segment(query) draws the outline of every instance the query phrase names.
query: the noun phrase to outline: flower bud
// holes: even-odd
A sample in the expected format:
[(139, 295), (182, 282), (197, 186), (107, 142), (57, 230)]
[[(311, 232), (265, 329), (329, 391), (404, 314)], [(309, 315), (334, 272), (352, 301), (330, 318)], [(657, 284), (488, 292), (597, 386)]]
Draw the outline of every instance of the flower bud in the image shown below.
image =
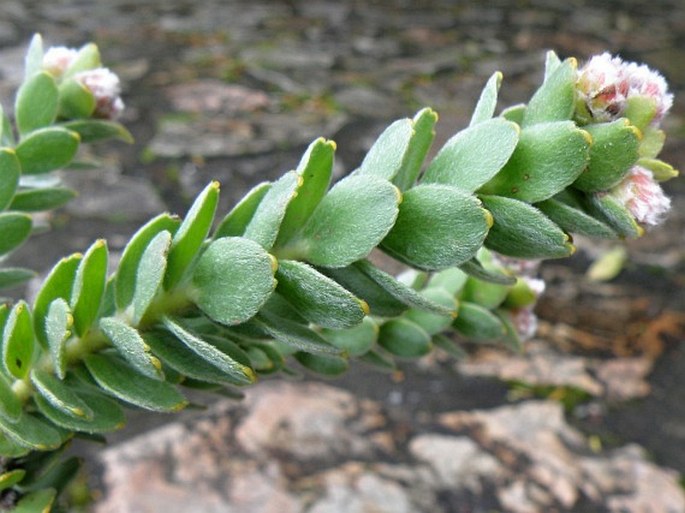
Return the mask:
[(532, 306), (510, 310), (509, 313), (512, 324), (522, 342), (530, 339), (536, 334), (538, 326), (538, 317), (534, 312)]
[(123, 110), (124, 104), (120, 96), (120, 84), (118, 76), (106, 68), (98, 68), (81, 72), (76, 74), (74, 78), (86, 87), (93, 95), (96, 101), (96, 104), (93, 116), (98, 118), (109, 119), (116, 119)]
[(671, 202), (654, 178), (650, 171), (640, 166), (634, 166), (624, 180), (608, 192), (626, 207), (639, 223), (654, 226), (660, 223), (670, 208)]
[(57, 79), (62, 77), (66, 71), (73, 63), (76, 59), (78, 55), (78, 50), (61, 46), (49, 48), (43, 58), (43, 68)]

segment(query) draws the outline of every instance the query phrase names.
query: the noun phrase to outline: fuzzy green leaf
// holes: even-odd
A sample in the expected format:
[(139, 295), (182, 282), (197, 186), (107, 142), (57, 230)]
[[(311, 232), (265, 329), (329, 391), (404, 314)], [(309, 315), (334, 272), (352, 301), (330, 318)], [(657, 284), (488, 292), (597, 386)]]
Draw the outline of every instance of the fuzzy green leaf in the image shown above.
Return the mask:
[(477, 104), (471, 117), (470, 126), (476, 125), (492, 118), (496, 108), (498, 97), (499, 88), (500, 88), (503, 76), (501, 72), (497, 71), (489, 78), (481, 93)]
[(331, 279), (323, 275), (305, 263), (295, 261), (281, 260), (276, 276), (278, 284), (276, 290), (292, 304), (300, 314), (309, 321), (323, 327), (336, 329), (349, 328), (360, 323), (369, 310), (368, 305)]
[(5, 324), (3, 332), (2, 349), (3, 365), (5, 370), (11, 375), (18, 379), (23, 379), (28, 373), (31, 365), (35, 347), (35, 339), (29, 306), (23, 301), (19, 301), (12, 309)]
[(170, 233), (166, 230), (157, 234), (148, 245), (143, 252), (139, 261), (137, 270), (134, 294), (132, 300), (133, 314), (132, 318), (133, 324), (138, 324), (145, 314), (162, 285), (167, 264), (167, 256), (170, 246), (172, 237)]
[(62, 436), (59, 431), (43, 420), (32, 414), (22, 412), (18, 420), (11, 422), (0, 416), (0, 429), (15, 442), (22, 446), (39, 451), (44, 451), (58, 448), (63, 443)]
[(49, 307), (46, 314), (43, 319), (40, 333), (44, 336), (51, 355), (56, 374), (60, 379), (64, 378), (67, 366), (66, 353), (66, 345), (71, 333), (71, 329), (73, 325), (73, 317), (68, 304), (63, 298), (59, 297), (50, 303)]
[(321, 355), (304, 352), (296, 352), (293, 356), (300, 364), (309, 370), (322, 375), (332, 377), (339, 376), (343, 374), (348, 370), (349, 366), (348, 360), (339, 356)]
[(108, 252), (105, 240), (100, 239), (90, 247), (79, 264), (74, 281), (71, 295), (70, 304), (74, 318), (74, 330), (80, 336), (84, 335), (96, 318), (100, 309), (105, 288), (108, 260)]
[(24, 80), (26, 80), (42, 70), (44, 54), (43, 43), (41, 35), (37, 33), (33, 35), (28, 47), (24, 62), (25, 67), (24, 72)]
[(354, 174), (359, 175), (369, 175), (391, 181), (401, 169), (410, 146), (410, 142), (414, 133), (412, 120), (406, 118), (395, 121), (383, 131), (367, 153), (360, 167)]
[(469, 277), (460, 296), (460, 300), (466, 302), (474, 303), (489, 309), (493, 309), (503, 303), (512, 287), (515, 282), (515, 277), (512, 284), (508, 285), (483, 281), (474, 277)]
[(464, 301), (461, 303), (458, 316), (454, 321), (452, 325), (460, 334), (469, 339), (477, 341), (486, 340), (496, 340), (500, 339), (506, 335), (506, 328), (497, 316), (485, 307), (477, 304)]
[(256, 314), (272, 293), (276, 284), (274, 277), (274, 262), (268, 253), (257, 243), (251, 240), (237, 237), (225, 237), (212, 242), (203, 253), (193, 274), (193, 284), (196, 289), (196, 303), (211, 319), (226, 325), (232, 325), (244, 322)]
[(125, 360), (129, 362), (138, 372), (148, 377), (155, 379), (161, 379), (161, 365), (158, 359), (149, 353), (149, 348), (137, 330), (117, 318), (110, 317), (101, 319), (99, 323), (99, 327)]
[(361, 362), (364, 363), (372, 367), (378, 371), (391, 373), (396, 371), (397, 367), (392, 357), (375, 350), (371, 350), (357, 359)]
[(78, 134), (62, 127), (53, 126), (36, 130), (23, 139), (16, 148), (16, 154), (21, 164), (23, 174), (29, 175), (47, 173), (64, 167), (70, 163), (76, 154), (79, 146), (80, 138)]
[(574, 252), (575, 248), (570, 241), (569, 236), (537, 209), (526, 203), (510, 198), (494, 196), (480, 196), (484, 204), (494, 217), (494, 223), (485, 242), (485, 246), (504, 255), (520, 258), (561, 258), (569, 256)]
[(119, 399), (148, 410), (166, 412), (175, 412), (187, 406), (187, 401), (181, 393), (172, 385), (166, 382), (144, 376), (114, 356), (102, 353), (87, 355), (84, 360), (87, 369), (101, 388)]
[(604, 222), (589, 215), (585, 212), (579, 209), (562, 202), (554, 198), (551, 198), (536, 205), (547, 217), (567, 232), (580, 234), (592, 237), (611, 239), (617, 238), (617, 234)]
[(637, 222), (625, 205), (610, 194), (595, 193), (587, 196), (586, 207), (591, 216), (598, 218), (607, 224), (621, 237), (634, 238), (638, 238), (644, 234), (644, 230)]
[(34, 368), (31, 372), (31, 382), (39, 394), (55, 408), (68, 415), (79, 418), (84, 418), (89, 420), (93, 418), (93, 412), (76, 394), (73, 390), (62, 381), (50, 373)]
[(58, 109), (60, 118), (66, 119), (90, 118), (94, 111), (97, 103), (94, 94), (81, 82), (74, 79), (69, 79), (62, 81), (59, 87), (59, 107)]
[(513, 285), (517, 281), (515, 277), (503, 273), (498, 270), (486, 268), (479, 262), (477, 258), (474, 258), (465, 263), (460, 266), (460, 269), (469, 275), (485, 282), (503, 285)]
[(4, 374), (0, 374), (0, 415), (10, 422), (17, 422), (22, 414), (22, 405), (19, 399), (12, 389), (10, 384), (5, 378)]
[(30, 212), (36, 212), (56, 209), (66, 204), (77, 195), (75, 191), (71, 189), (60, 187), (49, 187), (51, 188), (30, 189), (18, 191), (11, 202), (10, 209), (14, 210)]
[(57, 117), (59, 96), (58, 88), (54, 78), (48, 72), (38, 72), (26, 80), (18, 90), (15, 105), (15, 113), (17, 126), (21, 135), (25, 135), (33, 131), (50, 125)]
[(5, 255), (19, 246), (27, 239), (30, 234), (32, 226), (31, 218), (26, 214), (11, 212), (0, 213), (0, 234), (3, 234), (0, 238), (0, 256)]
[(299, 324), (288, 319), (278, 317), (268, 312), (261, 312), (254, 321), (256, 325), (273, 337), (273, 338), (291, 348), (302, 351), (319, 354), (337, 354), (341, 351), (330, 344), (317, 333), (313, 331), (306, 326)]
[(415, 183), (419, 175), (426, 156), (432, 145), (435, 135), (434, 127), (438, 119), (437, 113), (429, 108), (424, 108), (417, 113), (412, 120), (412, 124), (414, 132), (412, 136), (407, 150), (401, 166), (392, 181), (401, 191), (411, 188)]
[(361, 323), (349, 329), (324, 329), (321, 333), (324, 338), (331, 344), (352, 356), (360, 356), (367, 353), (373, 347), (377, 340), (379, 331), (378, 325), (371, 317), (365, 317)]
[(474, 256), (483, 243), (492, 220), (488, 212), (482, 208), (480, 202), (475, 196), (448, 185), (428, 184), (415, 187), (406, 192), (395, 224), (387, 236), (383, 239), (381, 247), (392, 256), (416, 268), (427, 270), (438, 270), (461, 264)]
[(667, 181), (680, 175), (678, 170), (677, 170), (671, 165), (661, 160), (652, 158), (640, 158), (637, 163), (638, 165), (650, 170), (655, 180), (659, 182)]
[(387, 181), (372, 176), (358, 175), (348, 177), (337, 183), (323, 199), (301, 232), (293, 238), (283, 252), (289, 258), (297, 257), (318, 266), (331, 267), (344, 267), (367, 256), (381, 241), (392, 227), (397, 217), (401, 195), (398, 189)]
[(12, 487), (21, 481), (24, 477), (26, 473), (25, 469), (18, 468), (3, 473), (0, 477), (0, 491), (2, 491)]
[(589, 156), (591, 137), (586, 131), (578, 129), (572, 121), (560, 121), (562, 122), (540, 123), (522, 130), (519, 142), (509, 161), (495, 177), (481, 188), (482, 193), (513, 197), (522, 201), (533, 203), (548, 199), (572, 184), (581, 174), (589, 162)]
[(116, 139), (131, 144), (134, 142), (133, 136), (124, 126), (117, 122), (97, 119), (78, 119), (61, 124), (66, 128), (80, 135), (81, 142), (88, 143), (110, 139)]
[(656, 158), (663, 148), (665, 141), (665, 132), (649, 125), (643, 131), (643, 136), (639, 150), (639, 157)]
[(543, 82), (546, 82), (562, 64), (562, 62), (554, 51), (547, 51), (545, 58), (545, 65), (544, 78)]
[(92, 43), (88, 43), (79, 49), (76, 57), (65, 72), (65, 77), (68, 78), (80, 72), (102, 67), (99, 50), (96, 44)]
[(223, 219), (215, 231), (213, 237), (215, 239), (233, 236), (242, 236), (247, 226), (252, 219), (259, 205), (266, 194), (273, 185), (269, 182), (262, 182), (251, 189), (227, 215)]
[(10, 148), (0, 148), (0, 212), (9, 206), (15, 194), (21, 173), (21, 166), (14, 150)]
[(577, 60), (570, 58), (562, 62), (545, 80), (543, 84), (535, 93), (528, 104), (522, 122), (524, 128), (535, 124), (547, 122), (569, 120), (574, 113), (576, 96)]
[(463, 288), (468, 278), (468, 274), (464, 271), (458, 268), (449, 268), (432, 275), (428, 281), (427, 288), (435, 287), (444, 289), (453, 296), (456, 296)]
[(495, 118), (477, 124), (459, 132), (445, 143), (427, 169), (422, 179), (422, 183), (435, 183), (455, 186), (465, 191), (474, 192), (499, 172), (512, 155), (519, 139), (519, 129), (516, 124), (502, 118)]
[(0, 289), (10, 288), (26, 282), (36, 276), (35, 272), (28, 269), (16, 267), (6, 267), (4, 268), (0, 268)]
[[(409, 320), (415, 323), (421, 327), (431, 336), (443, 331), (450, 326), (456, 314), (448, 315), (441, 315), (417, 309), (410, 309), (404, 314), (404, 318)], [(458, 304), (453, 295), (443, 288), (432, 287), (424, 289), (420, 294), (439, 304), (456, 312)]]
[(49, 513), (57, 494), (55, 490), (51, 488), (44, 489), (35, 491), (23, 496), (12, 511), (14, 513)]
[(635, 126), (640, 130), (646, 129), (653, 120), (657, 110), (656, 99), (646, 95), (633, 95), (626, 99), (626, 107), (623, 113), (624, 116), (629, 119), (631, 124)]
[(386, 322), (381, 326), (378, 341), (379, 345), (392, 354), (404, 358), (414, 358), (422, 356), (429, 353), (432, 348), (432, 343), (430, 335), (422, 328), (410, 320), (403, 318), (396, 318)]
[(526, 104), (517, 104), (506, 108), (501, 112), (501, 117), (518, 125), (521, 126), (526, 109)]

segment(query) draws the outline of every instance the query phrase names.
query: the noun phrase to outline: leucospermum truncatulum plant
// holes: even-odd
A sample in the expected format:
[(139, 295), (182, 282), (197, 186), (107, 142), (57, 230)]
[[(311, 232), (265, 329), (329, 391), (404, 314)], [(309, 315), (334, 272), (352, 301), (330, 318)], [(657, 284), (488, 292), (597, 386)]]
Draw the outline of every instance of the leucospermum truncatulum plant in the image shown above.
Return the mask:
[[(213, 181), (199, 194), (184, 218), (164, 213), (147, 222), (127, 243), (115, 272), (108, 274), (108, 249), (104, 240), (59, 261), (45, 278), (32, 304), (22, 301), (0, 305), (2, 337), (0, 373), (0, 501), (7, 512), (58, 511), (57, 496), (78, 468), (78, 461), (59, 457), (71, 437), (99, 438), (125, 424), (124, 406), (171, 413), (185, 407), (184, 386), (239, 395), (237, 388), (254, 383), (260, 375), (296, 372), (298, 366), (323, 375), (339, 375), (356, 359), (386, 370), (394, 368), (396, 358), (417, 358), (437, 348), (457, 357), (464, 356), (451, 335), (516, 348), (536, 330), (533, 308), (545, 284), (534, 276), (539, 259), (567, 257), (573, 253), (572, 233), (612, 240), (641, 236), (645, 225), (657, 224), (670, 206), (658, 183), (678, 175), (672, 167), (657, 158), (665, 138), (659, 126), (673, 101), (661, 76), (647, 68), (602, 54), (578, 70), (576, 60), (548, 54), (543, 83), (528, 102), (495, 114), (502, 74), (496, 72), (486, 83), (468, 127), (451, 137), (430, 162), (424, 162), (434, 138), (437, 114), (427, 107), (411, 118), (395, 121), (380, 135), (356, 170), (331, 186), (335, 142), (320, 138), (311, 143), (297, 167), (277, 180), (256, 185), (225, 217), (215, 217), (220, 185)], [(17, 94), (12, 120), (3, 112), (0, 157), (0, 253), (5, 256), (30, 236), (33, 212), (59, 207), (73, 196), (53, 172), (73, 165), (80, 144), (107, 138), (131, 139), (115, 118), (123, 109), (117, 76), (102, 67), (97, 47), (44, 49), (37, 35), (28, 50), (25, 78)], [(410, 269), (396, 278), (366, 259), (376, 247)], [(13, 285), (33, 275), (25, 269), (1, 268), (0, 286)]]

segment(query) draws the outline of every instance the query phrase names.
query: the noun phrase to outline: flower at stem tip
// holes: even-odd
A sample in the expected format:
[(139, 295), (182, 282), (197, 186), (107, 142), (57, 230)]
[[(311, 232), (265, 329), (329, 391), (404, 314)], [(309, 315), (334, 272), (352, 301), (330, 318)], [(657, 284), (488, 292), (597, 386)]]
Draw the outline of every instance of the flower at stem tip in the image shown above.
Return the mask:
[(650, 171), (636, 164), (620, 183), (608, 192), (629, 210), (632, 215), (639, 223), (652, 226), (656, 226), (661, 222), (671, 206), (671, 200), (664, 193)]

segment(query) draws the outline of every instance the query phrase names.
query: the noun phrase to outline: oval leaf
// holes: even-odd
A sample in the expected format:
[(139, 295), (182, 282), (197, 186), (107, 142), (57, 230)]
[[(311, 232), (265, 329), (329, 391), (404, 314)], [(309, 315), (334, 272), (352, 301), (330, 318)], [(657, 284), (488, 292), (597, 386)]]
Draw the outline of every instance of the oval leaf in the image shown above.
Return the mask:
[(60, 379), (64, 378), (67, 366), (66, 351), (66, 345), (71, 335), (71, 329), (73, 325), (73, 318), (69, 306), (63, 298), (57, 298), (51, 303), (45, 316), (42, 328), (42, 332), (46, 338), (47, 346), (49, 348), (56, 374)]
[(372, 349), (378, 338), (379, 328), (376, 322), (369, 317), (365, 317), (361, 323), (351, 328), (345, 329), (324, 329), (321, 333), (326, 340), (333, 345), (351, 356), (360, 356)]
[(142, 319), (156, 295), (162, 286), (164, 276), (167, 264), (167, 256), (170, 246), (172, 238), (171, 233), (165, 230), (155, 236), (142, 254), (138, 264), (136, 276), (135, 289), (132, 302), (133, 312), (132, 322), (137, 325)]
[(161, 379), (161, 365), (157, 358), (149, 353), (149, 348), (137, 330), (116, 318), (109, 317), (101, 319), (99, 323), (99, 327), (116, 348), (121, 355), (140, 373), (151, 378), (157, 379)]
[(49, 424), (35, 415), (23, 412), (17, 421), (11, 422), (0, 416), (0, 428), (7, 436), (20, 445), (38, 451), (44, 451), (58, 448), (63, 442), (60, 432)]
[(17, 422), (22, 414), (22, 404), (3, 374), (0, 374), (0, 416), (11, 422)]
[(407, 190), (414, 185), (419, 174), (426, 156), (432, 145), (435, 135), (434, 127), (438, 119), (437, 113), (429, 108), (424, 108), (417, 113), (412, 120), (412, 125), (414, 132), (411, 138), (401, 166), (392, 181), (401, 191)]
[(5, 324), (3, 332), (2, 350), (3, 364), (6, 371), (11, 375), (18, 379), (22, 379), (28, 374), (34, 353), (35, 341), (35, 337), (29, 307), (24, 301), (20, 301), (13, 307)]
[(55, 120), (58, 110), (59, 91), (54, 78), (48, 72), (39, 72), (34, 74), (24, 82), (17, 92), (15, 107), (16, 121), (20, 134), (25, 134), (49, 125)]
[(493, 117), (497, 103), (499, 88), (500, 88), (503, 76), (501, 72), (497, 71), (489, 78), (481, 93), (480, 97), (472, 115), (470, 126), (489, 120)]
[(34, 131), (21, 141), (16, 148), (16, 154), (21, 164), (23, 174), (41, 174), (62, 168), (69, 164), (75, 156), (79, 146), (80, 138), (78, 134), (62, 127), (49, 127)]
[(35, 272), (28, 269), (13, 267), (7, 267), (5, 268), (0, 268), (0, 289), (9, 288), (24, 283), (37, 275)]
[(570, 57), (557, 66), (545, 80), (543, 84), (535, 93), (528, 104), (523, 119), (522, 126), (527, 127), (539, 123), (555, 121), (569, 120), (573, 114), (575, 109), (577, 70), (577, 61)]
[(474, 341), (489, 340), (496, 340), (500, 339), (506, 335), (506, 329), (504, 325), (496, 315), (486, 308), (477, 304), (466, 302), (462, 302), (460, 306), (458, 317), (455, 319), (452, 325), (460, 334), (469, 339)]
[(592, 237), (611, 239), (617, 238), (617, 234), (605, 223), (589, 215), (583, 211), (566, 204), (556, 199), (552, 198), (536, 205), (547, 217), (567, 232), (580, 234)]
[(339, 376), (343, 374), (348, 370), (349, 366), (348, 360), (339, 356), (326, 356), (304, 352), (296, 352), (293, 356), (300, 364), (309, 370), (322, 375), (332, 377)]
[(65, 414), (80, 418), (93, 419), (93, 411), (77, 396), (75, 392), (62, 381), (58, 379), (50, 373), (37, 369), (33, 369), (31, 373), (31, 382), (39, 394), (48, 401), (51, 405)]
[(56, 209), (66, 204), (77, 195), (75, 191), (71, 189), (60, 187), (52, 187), (48, 188), (21, 190), (17, 192), (12, 201), (10, 209), (29, 212), (36, 212)]
[(11, 202), (15, 194), (21, 173), (21, 166), (14, 150), (9, 148), (0, 148), (0, 211), (6, 209)]
[(223, 237), (236, 236), (242, 236), (247, 226), (252, 219), (260, 203), (272, 185), (270, 182), (262, 182), (251, 189), (227, 215), (223, 219), (215, 231), (213, 238), (216, 239)]
[(432, 343), (431, 338), (425, 330), (413, 322), (404, 318), (396, 318), (385, 323), (381, 326), (378, 341), (379, 345), (392, 354), (400, 357), (409, 358), (414, 358), (422, 356), (430, 352), (432, 348)]
[(0, 256), (4, 255), (15, 249), (23, 243), (29, 237), (32, 227), (31, 217), (25, 214), (10, 212), (5, 213), (0, 213), (0, 234), (3, 234), (0, 238)]
[(261, 312), (254, 321), (258, 326), (278, 341), (291, 348), (302, 351), (319, 354), (337, 354), (341, 351), (330, 344), (317, 333), (305, 326), (284, 318), (281, 318), (267, 312)]
[(88, 143), (109, 139), (117, 139), (130, 144), (134, 142), (133, 136), (124, 126), (119, 123), (111, 121), (91, 119), (81, 119), (67, 122), (61, 125), (77, 134), (81, 137), (81, 142)]
[(371, 175), (391, 181), (402, 167), (408, 151), (411, 139), (414, 134), (412, 119), (401, 119), (394, 122), (381, 133), (368, 152), (359, 168), (354, 174), (361, 175)]
[(79, 336), (83, 336), (97, 317), (102, 301), (106, 283), (106, 277), (108, 261), (108, 252), (105, 240), (100, 239), (91, 246), (79, 263), (74, 280), (70, 303), (74, 319), (74, 330)]

